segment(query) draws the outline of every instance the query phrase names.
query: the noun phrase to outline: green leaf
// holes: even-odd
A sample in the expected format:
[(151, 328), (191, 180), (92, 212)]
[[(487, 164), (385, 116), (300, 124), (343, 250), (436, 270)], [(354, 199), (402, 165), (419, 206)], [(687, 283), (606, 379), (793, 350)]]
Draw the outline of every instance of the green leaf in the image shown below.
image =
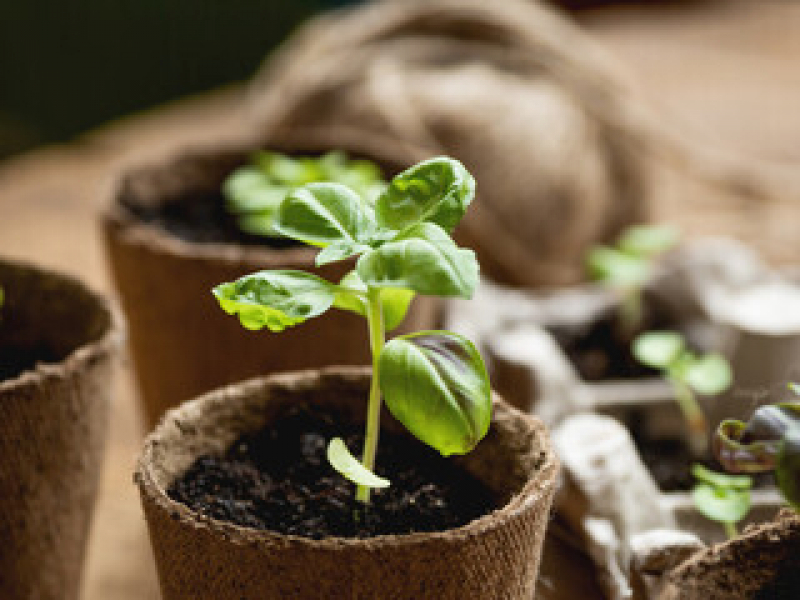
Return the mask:
[(390, 481), (376, 475), (362, 465), (360, 461), (353, 457), (346, 445), (340, 438), (333, 438), (329, 443), (327, 449), (327, 459), (333, 468), (347, 479), (358, 485), (373, 488), (385, 488), (390, 485)]
[(788, 389), (793, 392), (797, 395), (800, 395), (800, 385), (796, 383), (789, 383), (788, 385)]
[(393, 241), (388, 242), (362, 255), (357, 264), (357, 273), (367, 285), (378, 287), (405, 288), (424, 295), (471, 297), (478, 282), (478, 264), (472, 251), (459, 248), (442, 228), (432, 223), (421, 223), (411, 228)]
[(666, 331), (650, 331), (639, 335), (633, 342), (632, 351), (635, 358), (642, 363), (651, 367), (659, 369), (666, 369), (680, 357), (685, 348), (685, 342), (682, 336), (676, 332)]
[(716, 487), (707, 483), (698, 483), (693, 490), (692, 495), (695, 506), (700, 513), (714, 521), (724, 523), (736, 523), (743, 519), (749, 511), (751, 502), (749, 489), (744, 490)]
[(730, 387), (733, 376), (729, 363), (724, 357), (716, 353), (712, 353), (691, 361), (687, 367), (685, 376), (687, 384), (697, 393), (705, 395), (715, 395), (721, 393)]
[(341, 261), (369, 250), (369, 246), (348, 241), (339, 241), (331, 244), (323, 248), (317, 255), (315, 259), (315, 265), (320, 266), (333, 262)]
[(596, 246), (591, 248), (587, 256), (587, 267), (591, 280), (600, 281), (618, 288), (642, 288), (650, 279), (651, 267), (647, 260), (621, 252), (608, 246)]
[(367, 243), (374, 228), (374, 223), (367, 207), (355, 192), (340, 184), (332, 183), (312, 183), (289, 194), (281, 204), (276, 218), (275, 229), (285, 236), (316, 246), (324, 247), (334, 243), (347, 243), (352, 244)]
[[(380, 293), (384, 326), (385, 331), (391, 331), (401, 324), (406, 315), (414, 296), (414, 292), (410, 290), (393, 288), (381, 288)], [(351, 311), (365, 317), (367, 313), (367, 305), (365, 295), (368, 289), (355, 271), (351, 271), (340, 281), (336, 296), (334, 306), (340, 309)]]
[(675, 246), (680, 235), (676, 228), (669, 226), (638, 225), (630, 227), (624, 231), (617, 243), (617, 248), (627, 254), (640, 257), (650, 258), (666, 251)]
[(379, 358), (379, 382), (386, 404), (390, 411), (413, 435), (445, 456), (468, 453), (487, 433), (491, 418), (491, 394), (488, 376), (481, 356), (469, 340), (454, 333), (442, 331), (426, 331), (395, 338), (386, 344)]
[(475, 182), (472, 176), (459, 161), (446, 157), (437, 157), (422, 162), (397, 175), (376, 202), (376, 219), (380, 226), (397, 231), (401, 231), (424, 221), (437, 224), (448, 232), (452, 232), (463, 216), (475, 194)]
[(213, 293), (224, 311), (232, 315), (237, 315), (245, 328), (256, 330), (266, 327), (275, 333), (324, 313), (332, 306), (335, 296), (335, 286), (320, 278), (306, 272), (287, 270), (274, 270), (255, 273), (241, 278), (234, 282), (225, 283), (214, 287)]
[(752, 478), (746, 475), (731, 475), (714, 471), (705, 467), (699, 463), (692, 465), (692, 475), (698, 480), (719, 488), (727, 488), (739, 490), (752, 489)]
[(266, 211), (275, 212), (291, 188), (285, 186), (272, 183), (268, 177), (260, 170), (251, 166), (245, 166), (233, 172), (223, 183), (223, 192), (226, 197), (228, 209), (232, 212), (239, 213), (245, 213)]

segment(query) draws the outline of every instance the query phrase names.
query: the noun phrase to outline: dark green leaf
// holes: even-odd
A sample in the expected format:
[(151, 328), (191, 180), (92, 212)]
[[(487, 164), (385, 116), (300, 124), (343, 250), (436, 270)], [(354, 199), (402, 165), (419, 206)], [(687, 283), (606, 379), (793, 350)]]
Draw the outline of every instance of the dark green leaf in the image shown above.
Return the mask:
[(389, 410), (412, 434), (444, 455), (467, 453), (487, 434), (491, 418), (491, 394), (488, 376), (480, 355), (470, 341), (454, 333), (440, 331), (428, 331), (395, 338), (384, 347), (379, 360), (380, 387)]
[(459, 248), (441, 227), (430, 223), (422, 223), (411, 228), (398, 238), (362, 255), (357, 264), (357, 271), (362, 280), (370, 286), (400, 288), (405, 288), (424, 295), (471, 297), (478, 282), (478, 264), (472, 251)]
[(311, 245), (324, 247), (337, 242), (353, 244), (366, 243), (374, 228), (374, 224), (368, 208), (355, 192), (340, 184), (330, 183), (313, 183), (295, 190), (281, 203), (276, 220), (275, 229), (287, 237), (299, 240)]
[(249, 329), (260, 329), (266, 327), (273, 331), (277, 332), (323, 313), (333, 304), (335, 293), (335, 286), (316, 276), (301, 271), (277, 270), (259, 272), (241, 278), (234, 282), (221, 284), (213, 289), (213, 293), (224, 311), (232, 315), (238, 315), (243, 326)]
[(452, 232), (463, 216), (475, 193), (475, 180), (461, 163), (454, 159), (445, 157), (437, 157), (422, 162), (397, 175), (376, 202), (376, 218), (380, 226), (397, 231), (401, 231), (418, 223), (425, 221), (437, 224), (448, 232)]
[(671, 331), (650, 331), (640, 335), (634, 340), (632, 351), (637, 360), (646, 365), (659, 369), (666, 369), (680, 357), (685, 348), (685, 341), (681, 335)]

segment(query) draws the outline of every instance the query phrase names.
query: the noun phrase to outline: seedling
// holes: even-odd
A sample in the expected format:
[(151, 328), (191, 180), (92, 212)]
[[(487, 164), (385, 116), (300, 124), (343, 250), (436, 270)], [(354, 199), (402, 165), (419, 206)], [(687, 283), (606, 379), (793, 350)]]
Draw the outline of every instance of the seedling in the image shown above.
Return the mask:
[(417, 438), (445, 455), (468, 453), (487, 433), (491, 418), (491, 393), (486, 369), (478, 351), (468, 339), (448, 331), (425, 331), (399, 336), (386, 343), (384, 334), (401, 323), (414, 294), (471, 297), (478, 282), (478, 265), (473, 251), (457, 247), (450, 235), (474, 197), (475, 180), (457, 160), (440, 156), (418, 164), (395, 177), (374, 204), (345, 185), (334, 183), (312, 183), (291, 192), (278, 206), (273, 227), (282, 235), (321, 248), (315, 259), (317, 266), (356, 257), (355, 268), (335, 284), (310, 273), (293, 270), (262, 271), (216, 287), (213, 292), (225, 312), (237, 315), (245, 328), (281, 331), (337, 307), (366, 317), (372, 358), (372, 378), (367, 409), (365, 440), (361, 460), (354, 458), (339, 437), (330, 441), (326, 454), (333, 468), (358, 485), (356, 498), (368, 504), (371, 489), (389, 486), (389, 481), (374, 474), (382, 395), (391, 413)]
[(273, 225), (279, 205), (293, 189), (315, 182), (332, 182), (346, 185), (372, 204), (386, 187), (379, 168), (368, 160), (350, 160), (342, 152), (331, 152), (319, 157), (294, 157), (272, 152), (258, 152), (251, 157), (250, 163), (235, 170), (222, 185), (228, 210), (237, 216), (239, 226), (244, 232), (271, 237), (282, 237)]
[(647, 226), (642, 225), (631, 227), (621, 234), (614, 246), (599, 245), (592, 247), (587, 256), (587, 268), (591, 279), (602, 283), (616, 291), (620, 302), (619, 316), (623, 330), (632, 336), (640, 328), (643, 314), (642, 302), (643, 290), (652, 277), (654, 259), (674, 246), (678, 239), (678, 233), (674, 228), (666, 226)]
[(692, 472), (696, 480), (692, 495), (695, 506), (699, 512), (709, 519), (722, 524), (729, 539), (737, 536), (737, 525), (749, 512), (751, 502), (750, 493), (752, 486), (752, 478), (747, 475), (729, 475), (710, 470), (699, 464), (695, 464), (692, 468)]
[[(774, 472), (777, 485), (788, 504), (800, 513), (800, 402), (787, 402), (759, 407), (747, 423), (732, 419), (721, 422), (713, 438), (713, 447), (716, 457), (727, 471), (737, 473), (747, 473)], [(800, 396), (800, 385), (790, 384), (790, 388)]]
[(705, 416), (696, 398), (696, 394), (707, 395), (716, 395), (726, 390), (732, 382), (732, 375), (729, 363), (724, 357), (716, 353), (697, 356), (688, 349), (685, 339), (681, 334), (670, 331), (650, 331), (640, 335), (634, 340), (632, 348), (633, 355), (642, 363), (661, 371), (663, 375), (671, 384), (674, 390), (676, 400), (684, 416), (688, 426), (690, 447), (697, 456), (702, 456), (706, 449), (707, 424)]

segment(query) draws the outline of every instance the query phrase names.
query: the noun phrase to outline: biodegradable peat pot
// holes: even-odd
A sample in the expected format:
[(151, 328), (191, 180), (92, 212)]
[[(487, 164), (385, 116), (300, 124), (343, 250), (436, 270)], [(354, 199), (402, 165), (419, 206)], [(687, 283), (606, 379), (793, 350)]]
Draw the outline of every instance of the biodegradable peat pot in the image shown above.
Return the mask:
[(76, 280), (21, 263), (0, 260), (0, 284), (6, 297), (0, 312), (0, 541), (0, 596), (11, 599), (74, 600), (78, 598), (84, 556), (101, 467), (107, 427), (112, 359), (122, 341), (121, 324), (108, 304)]
[[(155, 207), (175, 207), (185, 203), (197, 206), (200, 198), (219, 198), (210, 205), (222, 207), (220, 186), (228, 174), (246, 161), (253, 150), (263, 147), (291, 154), (320, 154), (337, 148), (355, 157), (369, 158), (381, 166), (388, 178), (411, 164), (392, 154), (392, 144), (360, 136), (357, 141), (344, 132), (311, 133), (294, 131), (263, 143), (185, 154), (171, 162), (135, 171), (124, 177), (103, 223), (112, 271), (130, 327), (130, 341), (147, 422), (153, 427), (165, 410), (179, 402), (225, 384), (268, 373), (337, 364), (369, 364), (369, 348), (364, 336), (352, 336), (352, 331), (366, 327), (360, 317), (337, 310), (276, 336), (248, 332), (220, 309), (210, 292), (213, 286), (262, 269), (296, 269), (313, 272), (329, 280), (338, 281), (352, 265), (348, 263), (333, 263), (319, 269), (314, 267), (315, 249), (301, 245), (267, 246), (258, 238), (245, 243), (187, 241), (146, 219)], [(438, 303), (431, 298), (416, 298), (401, 331), (433, 328)], [(218, 208), (221, 218), (225, 218), (224, 209)]]
[(676, 569), (670, 577), (672, 587), (662, 596), (663, 600), (788, 600), (800, 597), (800, 517), (794, 512), (786, 510), (774, 521), (748, 528), (743, 534), (731, 540), (698, 552)]
[[(285, 406), (302, 402), (341, 409), (357, 423), (363, 422), (370, 375), (368, 368), (337, 368), (284, 374), (253, 380), (211, 392), (170, 412), (147, 440), (136, 474), (158, 568), (164, 600), (242, 600), (360, 598), (371, 600), (425, 598), (448, 600), (471, 598), (532, 599), (558, 468), (544, 425), (496, 399), (490, 432), (472, 453), (454, 460), (490, 488), (501, 501), (498, 509), (459, 528), (446, 531), (364, 539), (329, 538), (318, 541), (235, 526), (206, 517), (169, 498), (165, 490), (202, 454), (221, 454), (242, 434), (260, 430)], [(384, 429), (401, 428), (386, 414)]]

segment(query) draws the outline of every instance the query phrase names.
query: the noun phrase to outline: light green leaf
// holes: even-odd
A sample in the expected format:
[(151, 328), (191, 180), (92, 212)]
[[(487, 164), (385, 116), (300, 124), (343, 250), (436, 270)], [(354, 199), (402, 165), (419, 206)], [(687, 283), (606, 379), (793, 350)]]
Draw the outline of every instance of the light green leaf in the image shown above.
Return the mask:
[(789, 383), (788, 385), (788, 389), (798, 395), (800, 395), (800, 385), (796, 383)]
[(469, 340), (459, 335), (444, 331), (425, 331), (396, 338), (387, 343), (379, 357), (379, 382), (386, 404), (390, 411), (413, 435), (445, 456), (468, 453), (488, 432), (491, 419), (491, 394), (488, 376), (481, 356)]
[(401, 231), (418, 223), (425, 221), (437, 224), (448, 232), (452, 232), (463, 216), (475, 194), (475, 182), (472, 176), (459, 161), (446, 157), (437, 157), (422, 162), (397, 175), (376, 202), (376, 219), (380, 226), (397, 231)]
[(320, 266), (333, 262), (341, 261), (369, 250), (369, 246), (362, 244), (354, 243), (350, 241), (337, 241), (323, 248), (317, 255), (315, 259), (315, 265)]
[[(366, 317), (367, 311), (366, 294), (368, 289), (355, 271), (350, 271), (339, 283), (334, 304), (337, 308), (350, 311)], [(414, 292), (406, 289), (388, 288), (381, 288), (380, 293), (384, 327), (385, 331), (391, 331), (401, 324), (406, 315), (414, 296)]]
[(243, 326), (254, 330), (266, 327), (275, 333), (324, 313), (332, 306), (335, 296), (335, 286), (312, 274), (299, 271), (283, 270), (274, 270), (255, 273), (241, 278), (234, 282), (225, 283), (214, 287), (213, 292), (223, 310), (229, 314), (238, 316)]
[(741, 490), (715, 487), (707, 483), (698, 483), (693, 490), (692, 495), (695, 506), (700, 513), (714, 521), (724, 523), (737, 523), (747, 515), (751, 502), (749, 489)]
[(260, 170), (251, 166), (245, 166), (233, 172), (223, 183), (223, 192), (226, 197), (229, 210), (236, 213), (244, 213), (268, 211), (272, 213), (276, 210), (291, 188), (274, 183)]
[(730, 365), (724, 357), (715, 353), (691, 360), (686, 369), (686, 383), (697, 393), (705, 395), (715, 395), (721, 393), (730, 387), (733, 377)]
[(357, 264), (357, 271), (362, 280), (370, 286), (410, 289), (417, 293), (426, 295), (471, 297), (478, 282), (478, 264), (472, 251), (459, 248), (442, 228), (432, 223), (421, 223), (411, 228), (398, 238), (362, 255)]
[(617, 243), (617, 248), (628, 255), (650, 258), (666, 251), (675, 246), (679, 238), (679, 233), (676, 228), (666, 225), (662, 226), (648, 225), (629, 226), (623, 233)]
[(367, 207), (355, 192), (340, 184), (332, 183), (313, 183), (295, 190), (281, 203), (274, 226), (277, 231), (286, 236), (311, 245), (324, 247), (337, 242), (353, 244), (367, 243), (374, 228), (374, 223)]
[(619, 288), (641, 288), (647, 283), (650, 277), (651, 269), (648, 261), (640, 257), (629, 255), (607, 246), (596, 246), (591, 248), (587, 256), (587, 266), (590, 278), (595, 281), (600, 281)]
[(390, 485), (390, 481), (380, 477), (364, 467), (351, 453), (343, 441), (339, 438), (333, 438), (329, 443), (327, 449), (327, 459), (333, 468), (347, 479), (358, 485), (371, 488), (385, 488)]
[(747, 490), (752, 488), (753, 481), (751, 477), (747, 475), (733, 475), (717, 472), (707, 468), (700, 464), (694, 464), (692, 467), (692, 473), (695, 479), (709, 484), (715, 487), (742, 490)]
[(644, 364), (657, 369), (666, 369), (681, 356), (685, 348), (685, 342), (682, 336), (676, 332), (666, 331), (650, 331), (640, 335), (633, 341), (632, 352), (636, 359)]

